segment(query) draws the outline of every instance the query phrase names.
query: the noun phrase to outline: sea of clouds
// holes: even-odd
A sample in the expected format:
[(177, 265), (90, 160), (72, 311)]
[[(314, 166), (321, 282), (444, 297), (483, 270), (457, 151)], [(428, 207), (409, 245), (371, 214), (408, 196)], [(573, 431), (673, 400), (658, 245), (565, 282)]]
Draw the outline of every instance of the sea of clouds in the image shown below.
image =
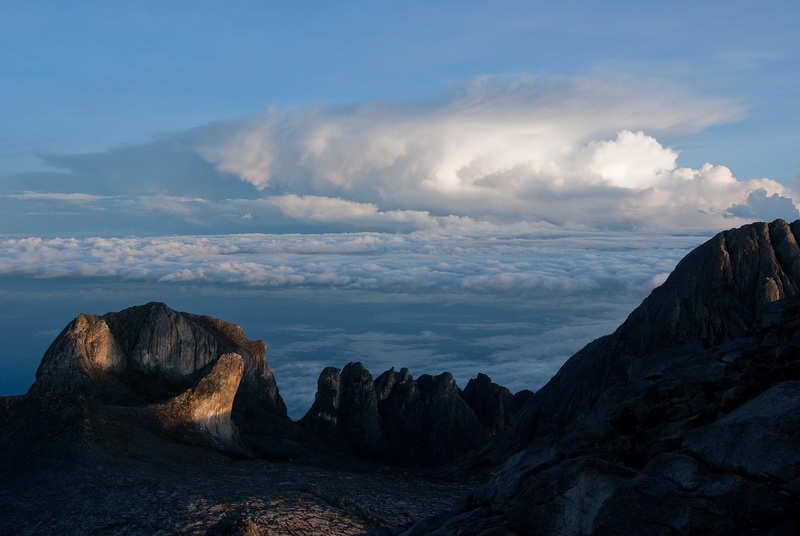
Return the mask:
[(707, 237), (702, 234), (669, 235), (640, 231), (597, 231), (540, 225), (492, 236), (485, 232), (474, 236), (424, 232), (407, 233), (257, 234), (107, 238), (8, 238), (0, 241), (0, 294), (3, 298), (4, 338), (10, 343), (2, 350), (7, 392), (25, 392), (47, 343), (79, 312), (100, 314), (153, 300), (164, 301), (176, 309), (216, 316), (242, 325), (251, 338), (265, 339), (270, 347), (269, 360), (294, 418), (302, 415), (313, 399), (317, 376), (325, 366), (342, 366), (350, 361), (361, 361), (376, 375), (390, 368), (408, 367), (414, 375), (452, 371), (462, 387), (480, 371), (514, 390), (539, 388), (552, 376), (564, 360), (593, 339), (612, 331), (652, 288), (661, 283), (681, 257)]

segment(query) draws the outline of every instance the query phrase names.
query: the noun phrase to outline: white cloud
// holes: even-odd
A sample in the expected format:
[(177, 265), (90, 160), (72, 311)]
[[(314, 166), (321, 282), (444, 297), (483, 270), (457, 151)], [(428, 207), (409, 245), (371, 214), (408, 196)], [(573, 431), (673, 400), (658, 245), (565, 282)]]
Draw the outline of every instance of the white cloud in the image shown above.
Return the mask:
[(360, 203), (334, 198), (311, 196), (284, 195), (269, 199), (287, 216), (296, 219), (308, 219), (316, 221), (339, 221), (374, 216), (377, 212), (377, 206), (367, 203)]
[(47, 193), (26, 191), (18, 194), (7, 194), (2, 197), (23, 201), (49, 201), (82, 204), (95, 203), (102, 200), (113, 199), (113, 197), (95, 195), (84, 193)]
[[(697, 236), (657, 237), (659, 248), (654, 248), (647, 233), (621, 233), (560, 229), (545, 225), (489, 227), (485, 224), (472, 229), (458, 228), (471, 234), (421, 231), (404, 235), (369, 233), (267, 235), (263, 234), (109, 238), (38, 238), (0, 240), (0, 274), (47, 278), (60, 277), (118, 277), (122, 279), (167, 283), (203, 282), (210, 284), (231, 284), (255, 287), (368, 289), (409, 292), (437, 289), (442, 291), (521, 294), (545, 291), (582, 292), (610, 286), (646, 288), (657, 275), (670, 271), (688, 245), (700, 242)], [(586, 248), (587, 241), (593, 244), (591, 249)]]
[[(368, 222), (407, 218), (413, 210), (415, 224), (431, 226), (430, 214), (486, 219), (564, 222), (601, 227), (631, 226), (723, 228), (741, 212), (727, 209), (746, 202), (751, 191), (761, 189), (789, 200), (794, 193), (773, 180), (737, 181), (724, 166), (708, 164), (697, 170), (678, 167), (679, 149), (663, 146), (655, 136), (696, 131), (741, 117), (742, 108), (724, 100), (699, 97), (669, 84), (624, 77), (611, 81), (596, 75), (581, 77), (482, 77), (454, 87), (445, 98), (424, 102), (373, 102), (346, 107), (291, 110), (269, 109), (263, 116), (200, 128), (187, 134), (185, 143), (224, 173), (232, 174), (270, 196), (285, 216), (298, 220)], [(785, 214), (770, 214), (792, 218), (796, 211)]]
[(0, 198), (0, 220), (7, 228), (40, 230), (46, 223), (45, 215), (74, 228), (84, 224), (116, 234), (158, 234), (162, 228), (177, 232), (235, 232), (350, 231), (411, 232), (419, 230), (469, 232), (484, 224), (525, 225), (538, 221), (595, 228), (722, 229), (758, 219), (793, 219), (799, 216), (794, 191), (771, 179), (738, 180), (724, 164), (706, 164), (697, 169), (680, 167), (680, 147), (667, 146), (658, 139), (691, 133), (742, 117), (742, 107), (726, 100), (704, 97), (662, 81), (598, 74), (570, 77), (534, 76), (483, 77), (452, 86), (446, 95), (425, 101), (355, 103), (349, 106), (282, 109), (271, 107), (261, 116), (206, 125), (143, 145), (123, 147), (92, 155), (49, 155), (46, 161), (75, 173), (79, 185), (103, 184), (105, 196), (89, 190), (70, 193), (16, 192)]

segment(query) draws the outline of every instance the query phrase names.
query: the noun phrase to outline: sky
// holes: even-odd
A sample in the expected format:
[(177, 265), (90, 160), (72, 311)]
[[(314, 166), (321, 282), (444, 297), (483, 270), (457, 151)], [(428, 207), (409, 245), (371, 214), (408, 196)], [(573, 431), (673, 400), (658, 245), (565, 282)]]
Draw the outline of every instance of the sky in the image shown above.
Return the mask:
[(194, 313), (215, 314), (244, 326), (251, 337), (266, 339), (279, 385), (295, 417), (309, 405), (320, 369), (360, 359), (376, 375), (390, 367), (409, 367), (414, 374), (453, 370), (460, 385), (480, 371), (515, 389), (540, 387), (572, 352), (615, 328), (688, 251), (721, 230), (757, 220), (798, 219), (800, 151), (800, 5), (793, 1), (397, 2), (125, 2), (0, 0), (0, 376), (0, 393), (19, 394), (29, 387), (42, 352), (63, 326), (79, 312), (103, 313), (155, 299)]

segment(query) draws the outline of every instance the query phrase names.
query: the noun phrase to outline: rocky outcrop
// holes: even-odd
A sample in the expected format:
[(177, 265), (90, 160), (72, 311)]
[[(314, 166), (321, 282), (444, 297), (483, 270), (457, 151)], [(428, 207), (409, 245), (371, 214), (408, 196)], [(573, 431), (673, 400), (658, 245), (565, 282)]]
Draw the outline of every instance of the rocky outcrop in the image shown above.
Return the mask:
[(479, 526), (521, 534), (723, 534), (736, 533), (787, 534), (800, 530), (800, 475), (797, 464), (800, 454), (797, 417), (800, 399), (800, 257), (796, 237), (800, 224), (777, 221), (770, 224), (758, 223), (722, 233), (690, 253), (614, 334), (598, 339), (573, 356), (550, 382), (528, 400), (505, 431), (457, 470), (497, 467), (491, 480), (448, 517), (426, 522), (424, 533), (453, 534)]
[[(482, 374), (470, 382), (471, 388), (466, 399), (449, 372), (437, 376), (423, 375), (415, 380), (405, 368), (397, 372), (393, 368), (374, 379), (360, 363), (350, 363), (341, 370), (327, 367), (320, 376), (314, 404), (300, 422), (302, 426), (315, 431), (327, 442), (346, 444), (359, 455), (404, 466), (427, 467), (444, 464), (468, 452), (484, 442), (489, 436), (502, 430), (514, 406), (512, 394)], [(488, 418), (485, 427), (468, 401)]]
[(380, 416), (378, 412), (378, 403), (371, 374), (359, 363), (350, 363), (341, 370), (337, 422), (338, 426), (356, 452), (363, 456), (377, 458), (381, 457), (383, 446), (383, 433)]
[(215, 361), (209, 373), (201, 379), (197, 386), (162, 404), (155, 406), (152, 410), (158, 417), (160, 422), (170, 426), (184, 426), (190, 423), (206, 433), (218, 448), (242, 450), (238, 429), (231, 419), (235, 397), (241, 381), (244, 367), (243, 357), (235, 353), (226, 353)]
[(504, 430), (513, 414), (514, 406), (514, 395), (506, 388), (494, 383), (486, 374), (479, 373), (476, 378), (470, 379), (462, 393), (462, 397), (478, 418), (486, 433), (491, 436), (495, 436)]
[(266, 346), (263, 341), (250, 341), (238, 326), (209, 317), (177, 312), (163, 304), (154, 302), (101, 316), (81, 314), (67, 326), (46, 351), (29, 392), (30, 396), (78, 395), (87, 396), (99, 403), (115, 406), (148, 407), (168, 427), (175, 427), (179, 421), (201, 429), (213, 443), (224, 448), (240, 448), (239, 431), (246, 432), (249, 438), (274, 434), (276, 427), (290, 423), (275, 381), (266, 360)]
[(789, 224), (781, 219), (770, 223), (756, 223), (721, 233), (688, 254), (676, 267), (665, 283), (655, 290), (631, 315), (615, 334), (620, 350), (634, 355), (690, 340), (699, 340), (715, 345), (746, 334), (768, 304), (779, 299), (796, 296), (800, 293), (800, 250), (797, 239), (800, 234), (800, 221)]
[(487, 438), (478, 419), (461, 397), (461, 392), (450, 373), (445, 372), (436, 376), (422, 374), (415, 382), (404, 368), (400, 373), (391, 370), (383, 374), (375, 382), (382, 396), (379, 403), (391, 460), (401, 465), (426, 466), (440, 465), (460, 456), (481, 444)]

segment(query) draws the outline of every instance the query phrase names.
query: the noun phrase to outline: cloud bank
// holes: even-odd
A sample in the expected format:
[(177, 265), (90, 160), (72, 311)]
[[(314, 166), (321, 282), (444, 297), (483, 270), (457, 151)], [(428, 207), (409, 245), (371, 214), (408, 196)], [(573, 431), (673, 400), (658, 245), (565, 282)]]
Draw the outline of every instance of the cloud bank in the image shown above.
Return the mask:
[[(79, 312), (103, 313), (156, 299), (177, 309), (216, 316), (241, 325), (251, 337), (268, 341), (269, 361), (294, 417), (301, 417), (312, 401), (317, 377), (324, 366), (340, 366), (357, 359), (376, 374), (393, 367), (409, 367), (414, 375), (452, 371), (462, 386), (480, 370), (511, 389), (538, 388), (552, 376), (564, 360), (592, 339), (612, 331), (650, 290), (661, 283), (681, 257), (708, 237), (686, 233), (668, 235), (644, 231), (600, 231), (544, 225), (484, 226), (472, 235), (425, 231), (406, 233), (264, 234), (154, 236), (150, 237), (8, 238), (0, 240), (0, 294), (3, 298), (1, 335), (10, 345), (0, 351), (0, 367), (24, 367), (13, 392), (23, 392), (30, 385), (40, 357), (55, 334)], [(34, 335), (44, 329), (55, 330), (43, 338)]]
[(546, 292), (582, 292), (599, 289), (652, 288), (655, 276), (669, 272), (686, 251), (704, 238), (690, 235), (658, 237), (645, 233), (599, 233), (542, 226), (517, 229), (517, 235), (497, 226), (495, 236), (485, 231), (471, 236), (417, 232), (403, 235), (378, 233), (302, 234), (264, 234), (107, 238), (43, 238), (5, 239), (0, 242), (0, 276), (44, 279), (65, 278), (113, 278), (151, 283), (193, 283), (260, 288), (358, 289), (374, 291), (412, 293), (433, 291), (518, 295)]
[[(661, 81), (600, 74), (569, 77), (528, 76), (483, 77), (452, 86), (442, 97), (420, 101), (356, 103), (352, 105), (289, 109), (270, 108), (259, 116), (219, 122), (164, 136), (146, 145), (113, 148), (103, 153), (84, 155), (47, 155), (46, 161), (66, 172), (45, 177), (5, 180), (8, 192), (0, 203), (23, 219), (68, 204), (73, 211), (110, 209), (146, 235), (146, 221), (136, 221), (133, 215), (148, 215), (153, 228), (167, 224), (183, 233), (195, 227), (219, 232), (309, 230), (336, 230), (408, 232), (470, 222), (543, 222), (601, 228), (727, 228), (754, 219), (794, 218), (799, 215), (793, 190), (768, 178), (740, 180), (722, 163), (708, 163), (696, 169), (679, 166), (680, 150), (659, 140), (680, 138), (743, 117), (743, 107), (735, 102), (703, 96)], [(12, 185), (37, 184), (37, 190)]]

